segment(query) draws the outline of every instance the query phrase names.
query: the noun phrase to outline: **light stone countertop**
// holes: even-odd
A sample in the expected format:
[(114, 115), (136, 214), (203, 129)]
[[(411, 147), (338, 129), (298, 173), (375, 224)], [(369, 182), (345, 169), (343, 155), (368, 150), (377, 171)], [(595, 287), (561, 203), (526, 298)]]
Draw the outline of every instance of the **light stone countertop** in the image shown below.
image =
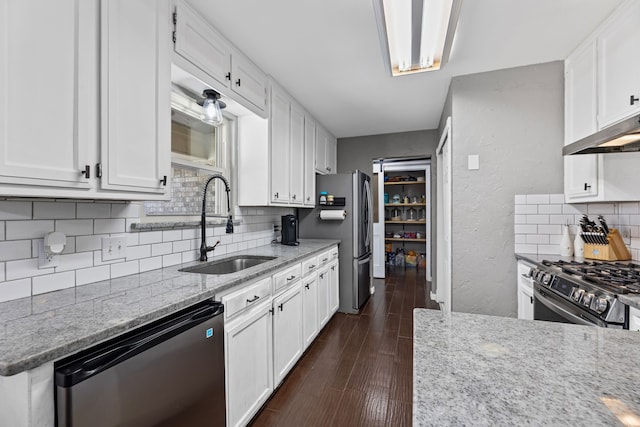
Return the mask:
[(200, 263), (198, 261), (90, 284), (16, 300), (0, 303), (0, 376), (14, 375), (68, 355), (115, 336), (142, 324), (150, 322), (216, 295), (233, 287), (241, 286), (258, 277), (267, 274), (340, 243), (340, 240), (300, 239), (300, 246), (288, 246), (277, 244), (263, 246), (219, 257), (223, 258), (238, 255), (253, 255), (274, 256), (278, 258), (236, 273), (221, 275), (209, 275), (179, 272), (180, 268)]
[(414, 309), (414, 341), (413, 426), (467, 425), (480, 426), (508, 426), (521, 425), (544, 426), (607, 426), (624, 425), (619, 419), (640, 423), (640, 359), (637, 355), (640, 344), (640, 333), (623, 330), (461, 313), (448, 314), (433, 310)]
[[(585, 258), (567, 257), (562, 257), (558, 255), (533, 255), (516, 253), (515, 255), (516, 259), (527, 261), (530, 263), (539, 264), (544, 260), (556, 261), (560, 260), (571, 261), (575, 260), (578, 261), (585, 261)], [(618, 298), (623, 304), (640, 309), (640, 295), (626, 294), (618, 295)], [(637, 264), (639, 262), (631, 260), (633, 261), (612, 261), (617, 262), (626, 263), (628, 262)], [(593, 261), (589, 259), (586, 259), (586, 261)]]

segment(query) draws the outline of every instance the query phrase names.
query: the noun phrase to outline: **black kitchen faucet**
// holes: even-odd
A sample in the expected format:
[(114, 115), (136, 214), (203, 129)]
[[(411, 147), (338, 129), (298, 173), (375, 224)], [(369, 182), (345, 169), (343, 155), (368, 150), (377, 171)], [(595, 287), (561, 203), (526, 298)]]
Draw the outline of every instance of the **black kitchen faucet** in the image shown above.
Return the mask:
[(227, 210), (228, 216), (226, 226), (226, 233), (229, 234), (233, 233), (233, 226), (229, 193), (230, 195), (230, 185), (226, 178), (219, 174), (211, 176), (207, 181), (204, 187), (202, 203), (201, 222), (201, 238), (200, 257), (200, 261), (207, 261), (207, 253), (214, 250), (216, 246), (221, 242), (219, 240), (214, 246), (207, 246), (206, 241), (206, 197), (209, 184), (216, 178), (222, 180), (225, 186), (227, 201)]

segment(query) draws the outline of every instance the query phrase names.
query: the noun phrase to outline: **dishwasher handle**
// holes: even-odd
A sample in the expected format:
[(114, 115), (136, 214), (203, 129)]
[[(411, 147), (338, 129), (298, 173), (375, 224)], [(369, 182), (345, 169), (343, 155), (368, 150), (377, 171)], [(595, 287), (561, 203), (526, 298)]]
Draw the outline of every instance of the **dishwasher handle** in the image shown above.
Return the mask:
[(146, 329), (119, 344), (112, 345), (97, 353), (86, 357), (72, 364), (66, 369), (56, 371), (56, 381), (59, 386), (67, 387), (79, 383), (140, 353), (212, 318), (222, 314), (225, 306), (216, 302), (211, 305), (201, 307), (172, 319), (163, 321), (155, 326), (151, 325)]

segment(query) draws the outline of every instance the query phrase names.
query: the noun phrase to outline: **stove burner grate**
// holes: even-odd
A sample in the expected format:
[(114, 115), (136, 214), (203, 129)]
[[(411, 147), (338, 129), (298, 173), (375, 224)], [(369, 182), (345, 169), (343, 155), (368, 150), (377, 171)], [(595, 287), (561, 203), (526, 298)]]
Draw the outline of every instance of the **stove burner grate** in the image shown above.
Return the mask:
[(543, 260), (542, 263), (546, 266), (559, 269), (564, 273), (581, 277), (585, 281), (601, 286), (610, 288), (618, 293), (625, 294), (631, 293), (636, 294), (640, 294), (640, 265), (632, 263), (621, 263), (597, 261), (586, 261), (582, 262), (572, 261), (553, 261)]

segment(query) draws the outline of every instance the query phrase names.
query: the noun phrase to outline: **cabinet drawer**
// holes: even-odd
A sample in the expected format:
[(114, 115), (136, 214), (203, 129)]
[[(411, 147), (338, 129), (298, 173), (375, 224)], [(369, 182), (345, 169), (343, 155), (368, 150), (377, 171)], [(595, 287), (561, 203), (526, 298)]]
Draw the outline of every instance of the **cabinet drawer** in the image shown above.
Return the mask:
[(338, 247), (335, 247), (330, 250), (330, 259), (331, 261), (336, 260), (338, 259), (339, 255)]
[(311, 273), (315, 271), (317, 269), (318, 265), (318, 258), (319, 257), (315, 256), (310, 258), (303, 261), (302, 264), (302, 275), (306, 275)]
[(273, 275), (274, 284), (274, 292), (277, 292), (290, 284), (301, 278), (301, 264), (299, 263)]
[(222, 297), (222, 301), (225, 307), (225, 315), (227, 319), (249, 307), (254, 306), (267, 299), (268, 299), (271, 294), (271, 277), (263, 279), (254, 284)]
[(318, 255), (318, 266), (321, 267), (328, 265), (328, 264), (331, 260), (331, 250), (326, 250), (328, 251), (323, 252)]

